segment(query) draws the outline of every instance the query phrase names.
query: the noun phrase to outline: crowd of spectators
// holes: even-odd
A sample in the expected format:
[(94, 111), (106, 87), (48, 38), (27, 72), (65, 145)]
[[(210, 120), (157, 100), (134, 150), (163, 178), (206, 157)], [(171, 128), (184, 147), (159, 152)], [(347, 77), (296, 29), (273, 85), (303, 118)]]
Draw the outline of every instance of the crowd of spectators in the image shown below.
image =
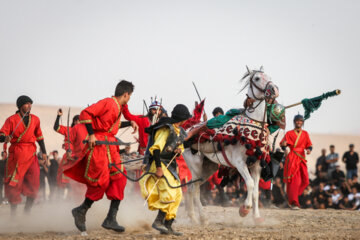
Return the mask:
[[(331, 144), (329, 154), (326, 153), (326, 149), (322, 149), (321, 155), (316, 162), (315, 178), (310, 179), (310, 184), (299, 198), (301, 208), (326, 209), (335, 209), (360, 210), (360, 185), (357, 173), (358, 171), (359, 156), (354, 150), (354, 145), (350, 143), (349, 151), (345, 152), (341, 159), (335, 150), (335, 146)], [(210, 178), (209, 181), (202, 185), (202, 204), (208, 205), (237, 206), (245, 200), (246, 196), (246, 185), (238, 173), (230, 173), (226, 180), (217, 177), (217, 173)], [(285, 190), (285, 186), (282, 180), (283, 176), (283, 164), (280, 162), (280, 168), (277, 175), (273, 181), (271, 190), (259, 190), (260, 194), (260, 206), (266, 207), (283, 208), (288, 208), (287, 199)], [(346, 169), (346, 174), (341, 170), (339, 161), (343, 161)]]

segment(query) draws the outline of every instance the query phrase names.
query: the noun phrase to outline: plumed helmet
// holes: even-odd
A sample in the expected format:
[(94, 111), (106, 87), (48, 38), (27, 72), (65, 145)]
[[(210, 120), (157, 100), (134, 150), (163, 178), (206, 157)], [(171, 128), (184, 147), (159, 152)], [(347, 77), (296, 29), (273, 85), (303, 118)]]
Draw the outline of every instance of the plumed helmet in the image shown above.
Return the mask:
[(281, 121), (283, 118), (285, 114), (285, 107), (282, 105), (278, 103), (274, 103), (276, 104), (271, 104), (269, 111), (269, 115), (270, 121), (275, 122)]
[(299, 120), (304, 122), (304, 116), (300, 114), (298, 114), (294, 116), (294, 122), (299, 121)]
[(149, 110), (154, 109), (158, 110), (156, 109), (161, 108), (162, 108), (161, 103), (159, 101), (155, 100), (156, 101), (153, 101), (149, 107)]

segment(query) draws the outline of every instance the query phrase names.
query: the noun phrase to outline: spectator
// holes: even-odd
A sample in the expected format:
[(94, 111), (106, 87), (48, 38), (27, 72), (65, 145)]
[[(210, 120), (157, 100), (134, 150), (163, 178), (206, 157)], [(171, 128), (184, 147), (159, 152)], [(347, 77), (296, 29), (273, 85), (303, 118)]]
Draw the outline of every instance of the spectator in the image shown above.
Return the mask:
[(322, 171), (327, 171), (328, 165), (326, 161), (326, 149), (322, 149), (321, 152), (321, 156), (319, 157), (318, 158), (316, 162), (316, 170), (320, 164), (321, 165)]
[(330, 153), (326, 158), (326, 163), (328, 164), (328, 168), (327, 170), (328, 174), (328, 178), (331, 179), (332, 175), (332, 172), (335, 171), (336, 167), (336, 163), (338, 162), (339, 158), (338, 153), (335, 152), (335, 147), (334, 145), (330, 145)]
[(306, 188), (303, 193), (299, 198), (299, 200), (301, 207), (306, 209), (307, 208), (313, 208), (312, 201), (311, 191), (311, 187), (310, 186)]
[(353, 175), (352, 180), (353, 187), (354, 185), (356, 187), (358, 192), (360, 192), (360, 183), (358, 181), (358, 176), (357, 175)]
[(339, 203), (342, 198), (342, 196), (339, 190), (340, 189), (335, 189), (331, 196), (332, 198), (332, 202), (336, 207), (337, 209), (339, 204)]
[(349, 201), (348, 196), (344, 196), (344, 198), (340, 201), (339, 205), (339, 209), (348, 210), (355, 210), (355, 206), (353, 202)]
[(358, 192), (356, 187), (354, 186), (350, 189), (352, 190), (350, 194), (348, 196), (349, 201), (353, 202), (355, 206), (355, 208), (359, 208), (360, 206), (360, 193)]
[(5, 172), (7, 157), (7, 153), (8, 152), (4, 151), (1, 153), (0, 168), (0, 206), (3, 203), (5, 203), (5, 197), (3, 192), (4, 180), (5, 176)]
[(54, 158), (50, 159), (50, 165), (48, 171), (48, 175), (47, 175), (50, 191), (50, 199), (52, 200), (56, 197), (58, 188), (57, 187), (57, 174), (60, 160), (58, 156), (58, 150), (57, 152), (56, 150), (51, 153), (50, 152), (50, 156), (54, 156), (52, 157)]
[(326, 208), (327, 200), (329, 196), (324, 189), (325, 184), (321, 182), (317, 191), (315, 192), (314, 197), (314, 204), (317, 209), (324, 209)]
[(275, 182), (273, 185), (272, 192), (273, 200), (273, 204), (278, 207), (284, 205), (285, 201), (286, 201), (286, 197), (284, 191), (282, 183), (281, 178), (277, 177), (275, 180)]
[(332, 172), (332, 178), (331, 176), (332, 181), (336, 186), (340, 186), (340, 183), (343, 181), (345, 181), (345, 176), (344, 172), (340, 170), (340, 166), (339, 163), (337, 163), (335, 164), (336, 168), (335, 171)]
[(38, 157), (40, 172), (40, 180), (39, 195), (40, 201), (46, 201), (45, 183), (45, 179), (48, 172), (48, 168), (45, 160), (43, 160), (42, 154), (43, 153), (39, 152), (37, 157)]
[(357, 170), (357, 165), (359, 162), (359, 158), (357, 152), (354, 151), (354, 146), (355, 145), (351, 144), (349, 146), (349, 151), (345, 152), (343, 156), (342, 160), (345, 164), (346, 165), (347, 177), (348, 178), (352, 179), (353, 176), (358, 174), (357, 173), (358, 169)]

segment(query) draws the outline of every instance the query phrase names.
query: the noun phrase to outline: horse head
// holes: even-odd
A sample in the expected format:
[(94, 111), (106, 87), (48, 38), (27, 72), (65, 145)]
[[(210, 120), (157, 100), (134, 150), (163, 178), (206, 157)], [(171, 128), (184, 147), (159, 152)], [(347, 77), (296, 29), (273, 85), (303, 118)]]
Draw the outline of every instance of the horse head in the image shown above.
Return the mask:
[(247, 71), (241, 81), (245, 81), (245, 85), (241, 91), (248, 87), (248, 91), (247, 96), (250, 98), (260, 101), (265, 100), (269, 102), (279, 96), (279, 90), (277, 86), (272, 82), (270, 77), (266, 74), (265, 75), (264, 70), (261, 66), (259, 70), (250, 70), (247, 66)]

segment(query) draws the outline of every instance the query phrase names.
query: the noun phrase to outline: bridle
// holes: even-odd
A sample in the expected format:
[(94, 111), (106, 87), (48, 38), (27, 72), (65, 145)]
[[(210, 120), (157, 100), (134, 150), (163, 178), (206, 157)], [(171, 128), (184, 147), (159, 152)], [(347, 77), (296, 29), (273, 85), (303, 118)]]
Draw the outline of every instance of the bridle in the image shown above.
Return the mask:
[[(264, 88), (265, 89), (260, 88), (254, 81), (254, 76), (255, 78), (256, 73), (264, 73), (261, 71), (254, 71), (251, 73), (252, 75), (249, 82), (250, 86), (249, 87), (253, 96), (254, 99), (259, 101), (257, 105), (255, 106), (247, 106), (246, 105), (245, 110), (248, 110), (250, 112), (254, 112), (257, 107), (266, 99), (271, 99), (271, 93), (267, 92), (269, 91), (268, 87), (272, 82), (273, 81), (268, 81)], [(264, 94), (264, 96), (260, 98), (256, 96), (256, 95), (254, 91), (254, 87), (255, 88), (259, 91)], [(250, 98), (248, 95), (246, 96), (249, 98)]]

